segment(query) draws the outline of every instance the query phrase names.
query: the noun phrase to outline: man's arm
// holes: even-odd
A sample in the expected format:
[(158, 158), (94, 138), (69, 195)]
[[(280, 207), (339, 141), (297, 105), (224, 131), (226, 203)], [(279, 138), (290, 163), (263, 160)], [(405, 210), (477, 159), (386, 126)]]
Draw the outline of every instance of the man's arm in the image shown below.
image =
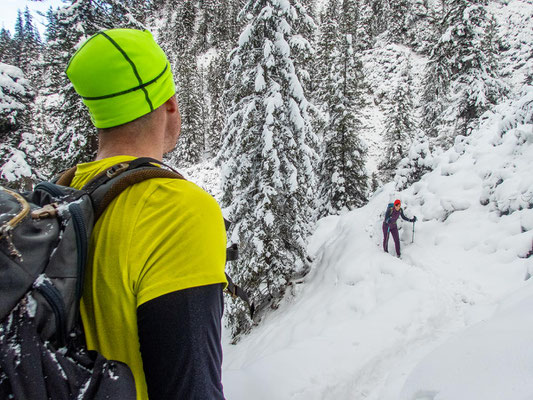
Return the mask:
[(221, 378), (222, 351), (221, 344), (221, 319), (223, 311), (223, 284), (214, 284), (176, 291), (156, 298), (139, 306), (137, 312), (140, 347), (150, 400), (171, 399), (182, 399), (186, 400), (203, 399), (224, 400)]

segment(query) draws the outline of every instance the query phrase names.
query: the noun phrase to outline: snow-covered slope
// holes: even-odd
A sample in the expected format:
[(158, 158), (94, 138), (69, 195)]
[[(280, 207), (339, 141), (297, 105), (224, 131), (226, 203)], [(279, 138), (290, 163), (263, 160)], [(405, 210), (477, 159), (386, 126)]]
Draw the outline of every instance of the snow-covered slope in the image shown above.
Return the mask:
[(427, 356), (414, 370), (409, 377), (399, 398), (404, 400), (475, 399), (502, 399), (525, 400), (533, 398), (533, 346), (530, 345), (533, 332), (533, 319), (531, 315), (533, 304), (533, 280), (529, 280), (522, 288), (502, 301), (493, 317), (477, 324), (455, 336)]
[[(519, 357), (524, 341), (533, 334), (533, 314), (529, 312), (531, 280), (527, 280), (533, 272), (533, 258), (526, 258), (533, 245), (533, 175), (530, 170), (533, 157), (533, 93), (530, 86), (519, 99), (501, 105), (485, 116), (481, 129), (467, 138), (458, 138), (455, 147), (435, 158), (435, 170), (404, 192), (396, 193), (391, 182), (372, 198), (367, 206), (339, 217), (328, 217), (320, 221), (310, 244), (310, 250), (317, 260), (303, 284), (294, 286), (296, 297), (289, 296), (279, 310), (266, 317), (262, 324), (235, 346), (225, 345), (224, 381), (227, 397), (233, 399), (343, 399), (408, 400), (513, 399), (532, 398), (533, 390), (529, 384), (517, 386), (520, 379), (533, 371), (533, 357)], [(413, 243), (411, 223), (404, 223), (401, 232), (403, 251), (401, 260), (383, 252), (381, 226), (383, 212), (388, 202), (401, 197), (407, 216), (418, 215)], [(519, 378), (509, 372), (526, 368)], [(501, 323), (509, 324), (506, 331), (499, 329)], [(498, 365), (484, 366), (496, 358)], [(452, 379), (460, 370), (462, 379)], [(517, 343), (506, 343), (512, 336)]]

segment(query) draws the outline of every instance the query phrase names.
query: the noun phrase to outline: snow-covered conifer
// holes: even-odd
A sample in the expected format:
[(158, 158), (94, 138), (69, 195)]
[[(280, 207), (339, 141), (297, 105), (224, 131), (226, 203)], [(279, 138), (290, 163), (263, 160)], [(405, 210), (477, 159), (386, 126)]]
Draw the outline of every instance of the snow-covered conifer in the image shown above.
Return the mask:
[(408, 25), (407, 20), (409, 13), (411, 3), (407, 0), (398, 0), (390, 2), (388, 13), (388, 35), (392, 42), (397, 43), (405, 43), (405, 40), (408, 34), (408, 30), (410, 26)]
[[(359, 114), (362, 101), (363, 75), (362, 64), (355, 54), (351, 34), (342, 32), (339, 36), (334, 56), (333, 66), (330, 72), (331, 91), (327, 106), (329, 118), (325, 128), (322, 155), (319, 170), (319, 195), (320, 201), (319, 216), (339, 213), (343, 211), (362, 206), (366, 201), (368, 189), (368, 177), (365, 167), (366, 146), (360, 137), (362, 125)], [(352, 12), (353, 0), (344, 0), (342, 9), (341, 26), (346, 31), (349, 26), (344, 19), (351, 18)]]
[(499, 76), (497, 60), (497, 41), (494, 31), (494, 23), (484, 6), (477, 1), (457, 0), (449, 0), (447, 13), (443, 22), (445, 30), (433, 49), (427, 70), (423, 100), (425, 109), (423, 123), (426, 132), (437, 139), (438, 144), (446, 148), (452, 143), (455, 135), (469, 135), (478, 119), (489, 107), (505, 96), (506, 88)]
[(195, 46), (198, 52), (204, 52), (213, 46), (214, 39), (213, 36), (213, 32), (215, 25), (215, 20), (217, 13), (217, 8), (221, 6), (222, 2), (215, 0), (198, 0), (198, 20), (196, 24), (195, 41)]
[(14, 56), (15, 49), (14, 46), (14, 41), (11, 36), (10, 32), (4, 28), (0, 28), (0, 59), (3, 63), (11, 65), (15, 63)]
[(374, 39), (386, 30), (388, 21), (387, 16), (389, 13), (389, 8), (391, 3), (393, 2), (385, 0), (361, 0), (359, 7), (363, 9), (367, 8), (368, 12), (366, 21), (369, 25), (367, 29), (369, 29), (369, 33), (372, 39)]
[(227, 59), (227, 55), (221, 51), (219, 54), (211, 60), (207, 70), (207, 92), (209, 99), (210, 110), (208, 114), (209, 124), (206, 136), (206, 151), (208, 155), (214, 156), (219, 152), (222, 141), (222, 132), (225, 120), (226, 103), (223, 95), (224, 87), (225, 75), (228, 69), (229, 63)]
[(319, 28), (319, 34), (317, 35), (315, 64), (313, 69), (314, 73), (314, 79), (315, 93), (313, 99), (318, 106), (324, 105), (331, 91), (331, 83), (328, 81), (331, 75), (330, 70), (333, 63), (335, 50), (338, 42), (339, 28), (339, 19), (340, 7), (339, 0), (329, 0), (325, 9), (321, 17), (321, 22)]
[(428, 55), (434, 43), (438, 38), (440, 25), (436, 22), (440, 20), (442, 12), (439, 2), (429, 4), (427, 0), (415, 0), (410, 3), (409, 12), (406, 17), (405, 22), (407, 29), (406, 44), (421, 54)]
[(177, 62), (176, 68), (173, 71), (178, 80), (178, 84), (176, 88), (181, 117), (181, 130), (180, 137), (177, 148), (171, 155), (171, 164), (181, 166), (189, 166), (199, 162), (201, 160), (205, 147), (205, 119), (203, 113), (203, 99), (201, 83), (201, 77), (196, 64), (196, 58), (191, 47), (182, 54), (184, 59), (189, 60), (189, 62)]
[(407, 60), (402, 72), (391, 100), (392, 104), (387, 114), (385, 125), (385, 148), (383, 158), (379, 166), (382, 178), (384, 182), (388, 182), (394, 177), (396, 168), (398, 164), (407, 154), (409, 148), (416, 128), (413, 116), (412, 79), (409, 60)]
[(22, 60), (23, 55), (23, 51), (24, 31), (24, 24), (23, 20), (22, 11), (19, 9), (17, 12), (17, 18), (15, 23), (13, 39), (14, 49), (14, 65), (22, 65), (23, 59)]
[(157, 36), (162, 48), (167, 54), (174, 69), (176, 69), (178, 63), (190, 63), (191, 59), (185, 59), (184, 55), (186, 51), (193, 46), (195, 34), (195, 26), (197, 11), (193, 0), (166, 0), (163, 4), (157, 11), (157, 15), (160, 20)]
[(400, 161), (396, 170), (396, 174), (394, 178), (397, 190), (403, 190), (421, 179), (423, 175), (433, 170), (433, 160), (428, 139), (422, 130), (417, 131), (417, 132), (406, 157)]
[(355, 50), (360, 51), (370, 49), (373, 45), (375, 39), (374, 24), (374, 18), (375, 18), (371, 4), (367, 1), (363, 0), (359, 3), (356, 31), (354, 38), (356, 38), (355, 43), (356, 47)]
[[(293, 26), (302, 18), (307, 18), (297, 0), (249, 0), (240, 14), (247, 24), (240, 36), (238, 46), (232, 53), (226, 93), (229, 105), (228, 117), (224, 132), (224, 143), (220, 155), (223, 162), (223, 203), (227, 217), (234, 222), (230, 239), (240, 243), (240, 260), (229, 267), (232, 277), (248, 290), (255, 304), (262, 308), (268, 305), (275, 307), (292, 279), (307, 272), (309, 265), (305, 241), (311, 227), (313, 211), (310, 207), (315, 191), (313, 168), (316, 156), (312, 150), (317, 138), (312, 132), (308, 109), (309, 105), (292, 58), (294, 45), (301, 45), (306, 39), (299, 35), (295, 42)], [(234, 335), (247, 330), (250, 326), (246, 311), (239, 302), (229, 305), (229, 321)]]
[(31, 88), (29, 81), (25, 79), (23, 71), (17, 67), (6, 64), (0, 62), (0, 177), (3, 185), (9, 186), (19, 189), (31, 187), (33, 173), (31, 165), (33, 160), (31, 153), (25, 150), (32, 150), (27, 147), (25, 142), (29, 142), (32, 136), (31, 125), (31, 104), (34, 98), (34, 94)]

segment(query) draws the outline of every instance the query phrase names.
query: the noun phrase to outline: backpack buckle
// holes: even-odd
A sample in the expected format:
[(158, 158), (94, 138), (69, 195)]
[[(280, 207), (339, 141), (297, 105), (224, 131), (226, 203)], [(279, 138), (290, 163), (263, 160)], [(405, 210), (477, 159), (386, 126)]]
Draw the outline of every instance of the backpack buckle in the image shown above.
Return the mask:
[(129, 163), (120, 163), (118, 164), (113, 166), (107, 170), (106, 174), (108, 178), (112, 178), (118, 175), (119, 175), (125, 171), (129, 168)]
[(51, 218), (57, 216), (58, 210), (57, 211), (58, 205), (57, 203), (51, 203), (39, 209), (35, 210), (31, 212), (31, 218), (34, 219), (38, 219)]
[(235, 299), (238, 298), (237, 289), (237, 287), (233, 284), (228, 284), (227, 288), (226, 289), (229, 294)]

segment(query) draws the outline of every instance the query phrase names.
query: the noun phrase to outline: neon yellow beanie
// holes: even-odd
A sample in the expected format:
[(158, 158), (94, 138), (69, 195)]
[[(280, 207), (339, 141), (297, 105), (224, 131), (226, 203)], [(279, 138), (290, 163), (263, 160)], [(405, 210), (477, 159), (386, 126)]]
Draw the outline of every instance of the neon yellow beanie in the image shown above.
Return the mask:
[(130, 29), (112, 29), (97, 33), (87, 40), (71, 59), (66, 70), (66, 74), (87, 107), (94, 125), (98, 128), (107, 128), (117, 126), (134, 120), (156, 109), (175, 94), (175, 86), (169, 62), (163, 50), (158, 46), (150, 32)]

